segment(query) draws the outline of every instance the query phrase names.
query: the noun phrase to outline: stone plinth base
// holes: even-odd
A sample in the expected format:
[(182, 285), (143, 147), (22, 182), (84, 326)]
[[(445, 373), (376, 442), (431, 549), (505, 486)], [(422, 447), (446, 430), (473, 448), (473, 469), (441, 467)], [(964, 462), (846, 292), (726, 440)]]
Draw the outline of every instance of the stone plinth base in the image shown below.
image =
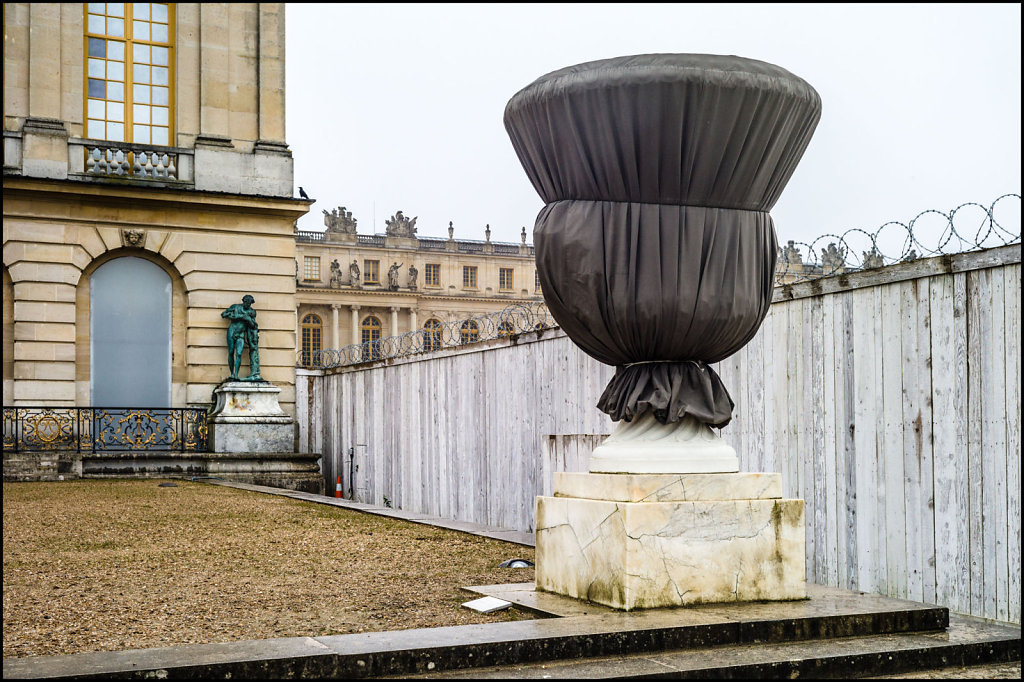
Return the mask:
[(539, 589), (626, 610), (716, 602), (805, 599), (804, 501), (781, 499), (781, 474), (554, 474), (554, 497), (537, 497), (536, 584)]
[(295, 428), (293, 423), (280, 424), (268, 423), (224, 423), (210, 422), (209, 427), (210, 448), (213, 452), (224, 453), (259, 452), (291, 452), (295, 450)]
[(278, 399), (281, 389), (268, 382), (229, 381), (224, 382), (215, 389), (216, 404), (209, 418), (209, 434), (211, 451), (222, 453), (273, 453), (294, 451), (296, 433), (293, 419), (281, 410)]

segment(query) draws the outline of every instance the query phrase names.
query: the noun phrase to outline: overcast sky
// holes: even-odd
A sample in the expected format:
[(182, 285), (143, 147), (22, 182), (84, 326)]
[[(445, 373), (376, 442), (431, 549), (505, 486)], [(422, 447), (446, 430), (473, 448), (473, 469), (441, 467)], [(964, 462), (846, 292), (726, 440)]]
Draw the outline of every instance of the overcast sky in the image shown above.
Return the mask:
[[(1001, 194), (1021, 191), (1021, 5), (836, 5), (570, 4), (564, 5), (330, 4), (287, 4), (287, 140), (294, 154), (296, 184), (317, 201), (298, 225), (303, 231), (324, 229), (322, 211), (345, 205), (357, 219), (360, 233), (384, 232), (385, 222), (397, 209), (417, 218), (419, 236), (447, 236), (448, 222), (453, 220), (456, 238), (481, 239), (489, 222), (493, 240), (518, 242), (523, 225), (530, 234), (542, 204), (519, 163), (503, 125), (503, 109), (512, 95), (542, 75), (569, 65), (616, 56), (659, 52), (731, 54), (775, 63), (808, 81), (822, 95), (823, 115), (807, 151), (772, 214), (780, 240), (811, 241), (819, 235), (859, 228), (872, 232), (889, 220), (908, 221), (926, 208), (947, 211), (964, 202), (990, 203)], [(1019, 200), (1001, 204), (1015, 232), (1020, 230)], [(920, 226), (937, 233), (938, 228), (924, 220)]]

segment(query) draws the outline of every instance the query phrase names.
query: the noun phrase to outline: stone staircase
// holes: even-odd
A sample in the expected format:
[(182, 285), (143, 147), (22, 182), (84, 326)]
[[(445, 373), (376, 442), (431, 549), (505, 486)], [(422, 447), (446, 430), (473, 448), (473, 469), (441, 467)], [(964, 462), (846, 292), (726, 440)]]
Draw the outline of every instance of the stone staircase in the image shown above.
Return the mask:
[(470, 592), (498, 597), (541, 617), (535, 619), (462, 626), (312, 637), (300, 637), (3, 660), (3, 679), (284, 678), (681, 678), (854, 678), (904, 673), (917, 670), (1020, 661), (1020, 628), (950, 614), (946, 608), (808, 584), (808, 600), (720, 604), (624, 612), (534, 590), (533, 582), (466, 588)]

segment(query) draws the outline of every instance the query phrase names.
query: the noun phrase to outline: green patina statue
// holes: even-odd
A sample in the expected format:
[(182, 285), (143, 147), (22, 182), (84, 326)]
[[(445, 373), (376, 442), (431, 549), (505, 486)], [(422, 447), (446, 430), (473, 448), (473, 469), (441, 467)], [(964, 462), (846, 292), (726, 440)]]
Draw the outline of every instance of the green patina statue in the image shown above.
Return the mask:
[(256, 311), (252, 307), (254, 300), (253, 296), (247, 294), (243, 298), (241, 304), (233, 304), (223, 311), (221, 317), (231, 320), (227, 331), (227, 339), (230, 379), (239, 380), (238, 374), (240, 369), (244, 347), (248, 345), (250, 364), (250, 375), (241, 381), (264, 381), (260, 375), (260, 365), (258, 347), (258, 326), (256, 322)]

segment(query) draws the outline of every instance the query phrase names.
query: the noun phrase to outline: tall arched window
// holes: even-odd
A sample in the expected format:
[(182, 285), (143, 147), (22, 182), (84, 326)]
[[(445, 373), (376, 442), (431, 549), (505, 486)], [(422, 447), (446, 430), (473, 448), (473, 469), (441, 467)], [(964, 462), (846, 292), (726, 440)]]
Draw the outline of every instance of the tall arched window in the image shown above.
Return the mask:
[(322, 322), (320, 317), (311, 313), (303, 317), (301, 323), (301, 364), (304, 366), (312, 366), (322, 348)]
[(474, 342), (479, 340), (479, 328), (476, 322), (472, 320), (468, 320), (463, 322), (460, 329), (460, 343), (463, 344)]
[(91, 404), (95, 406), (118, 407), (171, 407), (171, 278), (160, 266), (142, 258), (127, 256), (114, 259), (98, 267), (90, 278), (90, 312)]
[(433, 318), (426, 321), (424, 325), (424, 351), (430, 351), (441, 349), (441, 322)]
[(363, 360), (376, 360), (381, 358), (380, 345), (381, 333), (382, 327), (381, 322), (376, 316), (367, 316), (363, 321), (361, 327), (361, 341), (363, 349)]
[(506, 337), (511, 336), (514, 332), (514, 328), (511, 322), (507, 320), (502, 320), (498, 326), (497, 332), (499, 337)]

